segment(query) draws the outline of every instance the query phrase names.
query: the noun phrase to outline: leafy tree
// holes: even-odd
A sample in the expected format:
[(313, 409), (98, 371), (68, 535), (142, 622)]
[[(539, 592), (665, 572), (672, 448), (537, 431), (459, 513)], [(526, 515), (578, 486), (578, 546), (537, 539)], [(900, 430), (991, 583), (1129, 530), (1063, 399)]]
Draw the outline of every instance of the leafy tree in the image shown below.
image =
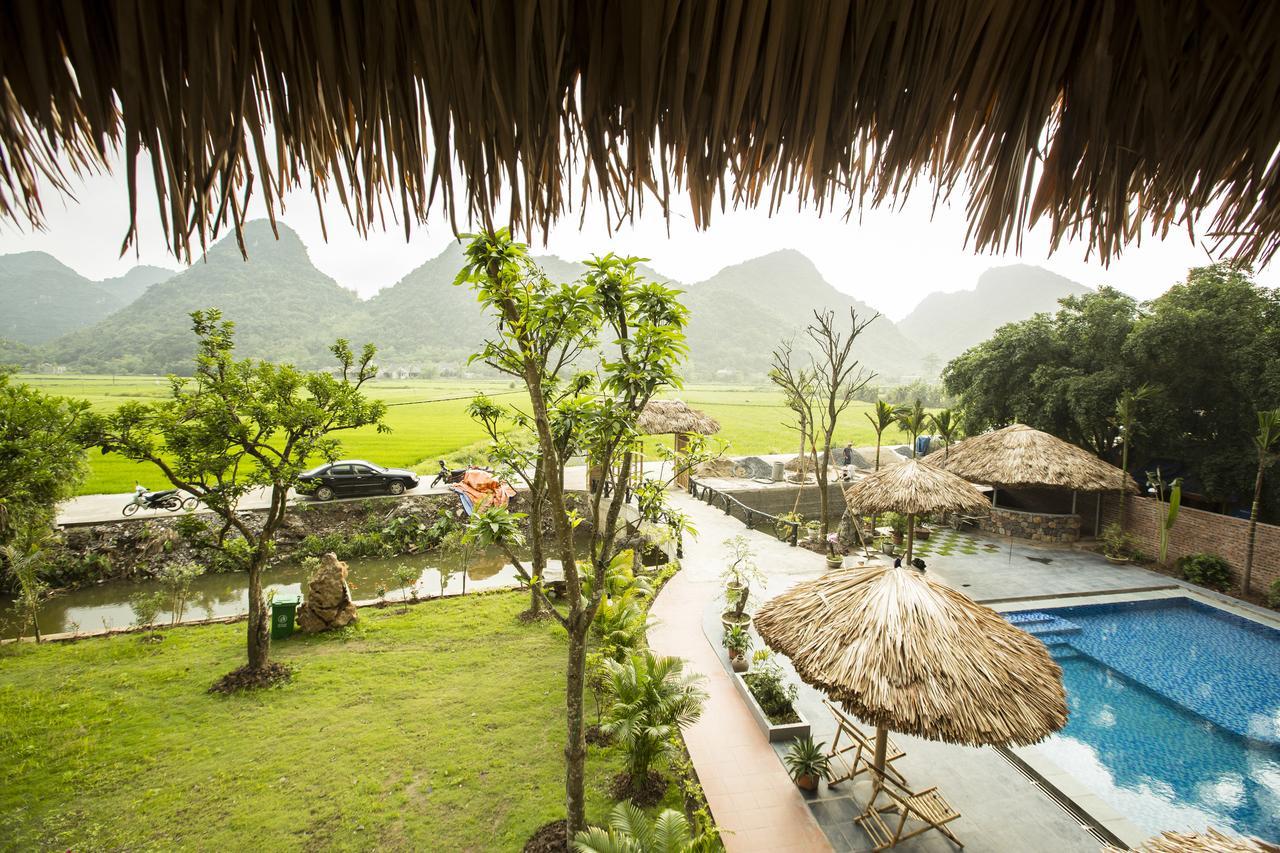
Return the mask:
[(1243, 591), (1247, 596), (1251, 590), (1251, 577), (1255, 548), (1257, 522), (1261, 507), (1265, 470), (1276, 461), (1277, 453), (1280, 448), (1280, 409), (1257, 412), (1258, 429), (1254, 437), (1254, 443), (1257, 454), (1258, 464), (1250, 515), (1245, 564), (1243, 569), (1242, 582)]
[[(191, 314), (198, 345), (194, 376), (189, 380), (171, 377), (169, 398), (155, 403), (128, 402), (109, 415), (94, 416), (87, 424), (87, 434), (94, 445), (133, 460), (152, 463), (173, 486), (193, 494), (243, 538), (225, 543), (249, 573), (248, 673), (268, 673), (270, 641), (269, 620), (263, 595), (262, 572), (272, 553), (275, 535), (287, 512), (288, 494), (311, 459), (336, 457), (339, 445), (334, 433), (375, 424), (382, 432), (385, 405), (366, 399), (361, 386), (376, 374), (373, 346), (366, 346), (358, 359), (343, 339), (330, 348), (337, 362), (337, 372), (304, 373), (287, 364), (234, 359), (233, 323), (222, 321), (220, 312), (212, 309)], [(268, 488), (271, 500), (258, 525), (239, 515), (238, 504), (248, 491)]]
[(961, 436), (960, 417), (952, 409), (944, 409), (929, 416), (929, 420), (935, 433), (942, 438), (944, 445), (944, 458), (949, 456), (949, 448)]
[(625, 663), (607, 659), (604, 663), (608, 673), (607, 691), (612, 698), (602, 730), (617, 739), (626, 754), (626, 770), (634, 787), (645, 783), (653, 763), (673, 750), (673, 736), (679, 726), (690, 725), (699, 719), (707, 694), (698, 686), (702, 677), (684, 672), (684, 661), (677, 657), (657, 656), (648, 650), (630, 656)]
[[(608, 254), (588, 261), (586, 274), (576, 283), (555, 284), (528, 258), (527, 247), (512, 240), (506, 229), (472, 238), (456, 283), (473, 285), (484, 310), (495, 320), (495, 335), (474, 358), (522, 382), (529, 395), (529, 410), (523, 417), (538, 441), (535, 464), (543, 469), (550, 542), (540, 525), (531, 526), (529, 536), (561, 560), (566, 586), (566, 608), (562, 613), (534, 583), (534, 593), (568, 634), (566, 684), (566, 820), (570, 837), (585, 827), (584, 771), (586, 751), (583, 710), (586, 647), (591, 626), (603, 598), (607, 568), (616, 552), (620, 513), (629, 491), (633, 454), (640, 444), (636, 423), (645, 405), (661, 390), (679, 387), (678, 367), (688, 351), (683, 338), (688, 316), (674, 290), (644, 280), (635, 269), (642, 259)], [(613, 484), (607, 498), (602, 485), (589, 493), (586, 515), (593, 520), (581, 565), (575, 550), (574, 531), (581, 519), (564, 492), (564, 469), (572, 453), (580, 453)], [(594, 352), (601, 331), (612, 344), (593, 371), (567, 376), (574, 363)], [(583, 571), (592, 576), (592, 592), (584, 594)], [(517, 561), (517, 573), (530, 582), (528, 571)], [(561, 394), (565, 383), (577, 389), (574, 394)]]
[(918, 436), (924, 432), (929, 422), (929, 415), (925, 410), (920, 400), (916, 399), (910, 407), (904, 407), (896, 410), (896, 418), (898, 427), (910, 436), (913, 459), (917, 455), (916, 442)]
[(883, 440), (883, 433), (897, 422), (898, 410), (891, 404), (883, 400), (876, 400), (873, 410), (863, 414), (870, 421), (876, 436), (875, 470), (879, 470), (881, 447)]
[[(768, 373), (770, 381), (780, 389), (784, 398), (784, 405), (794, 413), (796, 420), (795, 428), (799, 438), (798, 469), (797, 478), (800, 483), (804, 483), (806, 475), (807, 448), (810, 443), (814, 422), (814, 398), (817, 379), (815, 371), (800, 364), (792, 340), (784, 340), (772, 354), (772, 365)], [(800, 494), (798, 490), (792, 512), (799, 506)]]
[(204, 573), (204, 568), (196, 563), (188, 561), (168, 562), (159, 570), (158, 578), (168, 595), (168, 604), (171, 615), (170, 625), (176, 625), (181, 622), (186, 609), (187, 600), (192, 583)]
[(0, 371), (0, 546), (9, 543), (22, 531), (51, 526), (58, 503), (72, 496), (86, 469), (85, 452), (76, 432), (89, 409), (86, 402), (48, 395), (25, 384), (14, 383), (7, 372)]
[(573, 848), (580, 853), (687, 853), (697, 848), (687, 817), (675, 810), (667, 808), (651, 821), (641, 809), (630, 802), (617, 803), (610, 815), (608, 829), (593, 826), (574, 835)]

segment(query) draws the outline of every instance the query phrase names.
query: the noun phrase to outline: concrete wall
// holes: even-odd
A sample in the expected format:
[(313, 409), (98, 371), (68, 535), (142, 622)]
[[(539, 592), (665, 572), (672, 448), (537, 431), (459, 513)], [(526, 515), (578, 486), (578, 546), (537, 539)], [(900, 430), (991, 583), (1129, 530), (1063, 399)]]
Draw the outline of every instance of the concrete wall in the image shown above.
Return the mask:
[[(1180, 509), (1177, 521), (1170, 532), (1168, 555), (1171, 562), (1184, 555), (1200, 552), (1217, 554), (1227, 560), (1234, 570), (1234, 580), (1238, 588), (1247, 546), (1248, 520), (1185, 507)], [(1153, 498), (1130, 496), (1127, 501), (1125, 530), (1135, 537), (1141, 550), (1151, 555), (1158, 555), (1160, 523), (1163, 513), (1162, 505)], [(1280, 577), (1280, 526), (1258, 523), (1251, 586), (1255, 592), (1264, 591)], [(1102, 526), (1119, 521), (1119, 496), (1108, 495), (1103, 498)]]
[[(722, 490), (752, 509), (774, 515), (781, 515), (792, 511), (793, 507), (807, 519), (817, 519), (821, 513), (821, 496), (819, 488), (815, 484), (803, 486), (778, 485)], [(828, 488), (829, 512), (831, 520), (838, 520), (844, 513), (846, 506), (839, 484), (830, 484)], [(796, 508), (797, 492), (801, 493), (799, 504)]]

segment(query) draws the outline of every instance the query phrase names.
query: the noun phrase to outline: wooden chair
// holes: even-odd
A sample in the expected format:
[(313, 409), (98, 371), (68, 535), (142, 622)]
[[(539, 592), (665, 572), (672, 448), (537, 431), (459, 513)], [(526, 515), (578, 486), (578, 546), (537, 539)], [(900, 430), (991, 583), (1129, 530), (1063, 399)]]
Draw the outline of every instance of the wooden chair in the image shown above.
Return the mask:
[[(865, 769), (871, 772), (877, 781), (876, 792), (866, 810), (855, 821), (870, 837), (876, 851), (886, 850), (903, 841), (931, 830), (937, 830), (958, 847), (963, 848), (963, 844), (946, 825), (962, 816), (942, 796), (934, 786), (919, 792), (913, 791), (892, 777), (879, 771), (867, 760)], [(890, 801), (885, 805), (876, 807), (875, 803), (881, 794)], [(886, 818), (885, 812), (897, 812), (896, 819), (891, 815)]]
[[(828, 785), (833, 787), (839, 783), (853, 779), (870, 768), (874, 752), (874, 737), (868, 737), (853, 719), (837, 706), (824, 698), (824, 703), (832, 714), (838, 727), (828, 756), (831, 766), (828, 776)], [(905, 754), (890, 737), (887, 744), (885, 764), (887, 772), (900, 783), (906, 785), (905, 777), (892, 766), (894, 761), (903, 757)]]

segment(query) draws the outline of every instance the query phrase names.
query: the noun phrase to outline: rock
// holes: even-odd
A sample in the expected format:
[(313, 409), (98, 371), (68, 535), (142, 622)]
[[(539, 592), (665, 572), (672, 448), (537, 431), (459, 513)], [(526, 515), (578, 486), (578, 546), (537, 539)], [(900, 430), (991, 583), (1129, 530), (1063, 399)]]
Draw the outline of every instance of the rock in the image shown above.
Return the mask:
[(735, 467), (741, 476), (754, 479), (770, 479), (772, 475), (772, 465), (759, 457), (754, 455), (738, 460)]
[(323, 556), (319, 567), (309, 582), (306, 598), (297, 615), (298, 626), (306, 633), (314, 633), (346, 626), (357, 619), (357, 609), (352, 601), (347, 581), (347, 564), (338, 560), (334, 553), (330, 552)]

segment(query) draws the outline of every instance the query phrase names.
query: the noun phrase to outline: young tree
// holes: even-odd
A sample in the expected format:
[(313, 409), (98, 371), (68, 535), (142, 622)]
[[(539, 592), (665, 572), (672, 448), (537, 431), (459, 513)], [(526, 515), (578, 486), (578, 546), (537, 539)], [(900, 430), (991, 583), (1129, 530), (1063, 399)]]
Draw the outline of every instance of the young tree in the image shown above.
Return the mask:
[(37, 643), (41, 643), (42, 637), (38, 620), (40, 610), (50, 586), (39, 576), (45, 557), (44, 548), (50, 535), (46, 525), (36, 522), (27, 522), (14, 534), (8, 544), (0, 545), (0, 555), (17, 581), (17, 596), (15, 604), (24, 621), (20, 628), (20, 636), (30, 625)]
[[(192, 313), (193, 329), (199, 341), (195, 372), (190, 380), (172, 376), (169, 399), (154, 403), (127, 403), (110, 415), (94, 416), (87, 427), (92, 444), (134, 460), (152, 463), (174, 487), (192, 493), (244, 539), (231, 543), (249, 574), (249, 609), (246, 674), (269, 679), (270, 634), (261, 575), (272, 552), (275, 535), (287, 512), (289, 492), (310, 459), (336, 457), (339, 444), (332, 434), (373, 424), (383, 431), (384, 403), (368, 400), (360, 388), (376, 374), (373, 345), (366, 345), (358, 358), (344, 339), (330, 347), (337, 361), (338, 373), (298, 371), (293, 365), (234, 359), (233, 323), (222, 320), (220, 312), (213, 309)], [(268, 488), (271, 501), (259, 524), (240, 516), (238, 504), (251, 489)]]
[(911, 437), (911, 446), (913, 459), (917, 456), (917, 439), (925, 430), (929, 421), (929, 416), (919, 399), (913, 402), (912, 406), (900, 408), (896, 412), (896, 420), (899, 428)]
[(45, 394), (25, 384), (14, 383), (8, 373), (0, 370), (0, 546), (10, 543), (20, 531), (33, 531), (37, 527), (48, 527), (52, 524), (57, 504), (71, 496), (86, 471), (85, 451), (77, 435), (78, 426), (88, 411), (88, 403)]
[[(782, 342), (772, 354), (772, 366), (769, 372), (769, 380), (783, 392), (784, 405), (796, 415), (795, 428), (799, 437), (798, 471), (797, 478), (802, 485), (805, 481), (807, 449), (811, 442), (811, 435), (814, 422), (814, 396), (817, 378), (815, 371), (798, 363), (792, 340), (788, 339)], [(795, 501), (797, 507), (800, 497), (799, 490)]]
[(1257, 520), (1261, 509), (1264, 477), (1266, 469), (1275, 462), (1280, 451), (1280, 409), (1257, 412), (1258, 430), (1253, 439), (1258, 458), (1258, 465), (1250, 516), (1245, 563), (1242, 576), (1242, 589), (1247, 596), (1251, 590), (1251, 576), (1255, 549)]
[[(483, 307), (495, 320), (496, 334), (474, 358), (523, 382), (529, 396), (529, 411), (523, 415), (538, 441), (535, 464), (543, 469), (546, 514), (551, 524), (550, 552), (562, 562), (567, 595), (563, 613), (534, 584), (534, 592), (568, 635), (566, 683), (566, 819), (569, 839), (585, 827), (584, 775), (586, 751), (583, 708), (586, 646), (591, 625), (604, 594), (607, 569), (615, 553), (621, 510), (629, 491), (633, 452), (640, 444), (635, 424), (646, 403), (660, 390), (679, 387), (678, 368), (687, 351), (683, 334), (688, 315), (672, 289), (643, 280), (636, 268), (641, 259), (607, 255), (589, 260), (586, 273), (578, 283), (554, 284), (529, 260), (526, 246), (513, 241), (506, 230), (472, 237), (457, 283), (473, 285)], [(565, 495), (564, 470), (572, 451), (584, 454), (590, 465), (612, 477), (612, 489), (607, 499), (601, 486), (589, 493), (590, 536), (580, 567), (573, 534), (581, 519)], [(564, 375), (578, 357), (594, 350), (599, 331), (607, 333), (611, 351), (600, 358), (596, 371), (567, 380)], [(531, 525), (529, 535), (535, 541), (545, 536), (541, 525)], [(558, 396), (565, 381), (578, 389), (571, 395)], [(591, 576), (590, 593), (585, 593), (583, 571)], [(517, 560), (517, 571), (528, 581), (530, 577)]]
[[(861, 321), (854, 310), (850, 308), (848, 330), (838, 329), (835, 311), (814, 311), (814, 321), (804, 330), (818, 350), (813, 357), (812, 370), (815, 377), (813, 395), (816, 418), (812, 423), (810, 442), (816, 460), (821, 512), (821, 533), (824, 540), (830, 532), (828, 487), (832, 443), (840, 415), (846, 410), (857, 394), (876, 375), (864, 370), (852, 351), (859, 336), (879, 315)], [(822, 442), (821, 453), (816, 443), (819, 438)]]
[(877, 400), (872, 411), (863, 414), (870, 422), (876, 435), (875, 471), (879, 469), (881, 448), (883, 437), (883, 433), (897, 422), (899, 411), (893, 405), (883, 400)]
[(944, 445), (944, 458), (949, 457), (949, 448), (961, 435), (961, 419), (952, 409), (944, 409), (929, 416), (929, 420), (937, 435), (942, 438)]

